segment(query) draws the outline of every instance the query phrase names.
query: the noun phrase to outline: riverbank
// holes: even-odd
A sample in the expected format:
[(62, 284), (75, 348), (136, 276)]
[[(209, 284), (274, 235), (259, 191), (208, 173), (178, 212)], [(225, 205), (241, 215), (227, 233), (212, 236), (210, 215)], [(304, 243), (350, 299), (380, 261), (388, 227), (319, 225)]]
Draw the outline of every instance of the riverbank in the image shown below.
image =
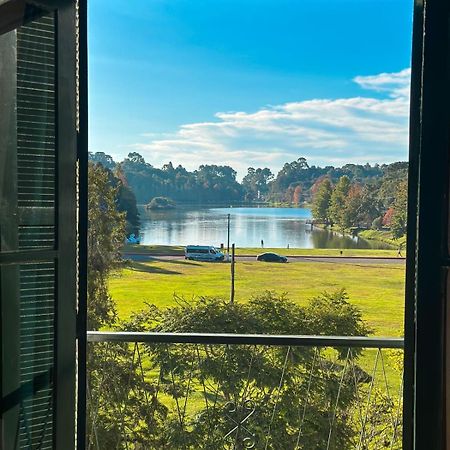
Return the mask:
[(393, 238), (391, 231), (369, 230), (363, 230), (357, 234), (364, 239), (369, 240), (373, 240), (386, 243), (398, 249), (401, 248), (402, 252), (406, 252), (406, 235), (398, 239)]
[[(236, 250), (236, 255), (241, 256), (255, 256), (261, 253), (268, 252), (278, 253), (289, 257), (302, 256), (318, 256), (341, 257), (381, 258), (398, 257), (398, 249), (376, 250), (378, 249), (321, 249), (285, 248), (262, 248), (238, 247)], [(122, 254), (135, 254), (151, 256), (180, 256), (184, 255), (184, 246), (147, 245), (134, 245), (128, 244), (123, 247)]]
[[(356, 232), (358, 237), (368, 241), (373, 241), (382, 243), (390, 246), (397, 256), (400, 247), (402, 251), (402, 254), (406, 253), (406, 235), (405, 235), (398, 239), (394, 238), (390, 231), (368, 229)], [(339, 228), (335, 226), (327, 226), (323, 224), (316, 224), (313, 226), (323, 230), (330, 231), (346, 236), (354, 237), (354, 234), (349, 230), (345, 230), (343, 231)]]

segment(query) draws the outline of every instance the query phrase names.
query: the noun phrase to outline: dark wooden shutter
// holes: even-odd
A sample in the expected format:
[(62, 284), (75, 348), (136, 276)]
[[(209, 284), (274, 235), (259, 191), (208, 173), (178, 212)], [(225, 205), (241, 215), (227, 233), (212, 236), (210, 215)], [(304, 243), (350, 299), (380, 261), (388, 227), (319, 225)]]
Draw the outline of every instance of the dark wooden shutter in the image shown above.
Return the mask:
[(74, 2), (65, 2), (64, 6), (34, 19), (16, 29), (0, 35), (0, 293), (2, 316), (2, 437), (2, 449), (69, 449), (75, 447), (75, 405), (77, 254), (77, 219), (76, 186), (77, 151), (76, 108), (76, 20)]
[(450, 432), (445, 426), (449, 422), (450, 352), (448, 272), (450, 263), (448, 243), (449, 239), (448, 228), (449, 224), (450, 136), (449, 130), (450, 116), (450, 3), (446, 0), (416, 0), (414, 12), (410, 136), (410, 150), (408, 208), (408, 236), (405, 326), (405, 360), (403, 428), (404, 432), (403, 445), (405, 449), (439, 449), (450, 448)]
[[(55, 68), (55, 19), (51, 14), (22, 27), (17, 32), (17, 203), (19, 216), (18, 233), (18, 250), (25, 250), (55, 247), (56, 160), (56, 116), (55, 103), (56, 91)], [(20, 428), (20, 448), (53, 448), (53, 382), (52, 375), (55, 359), (55, 280), (56, 266), (54, 261), (19, 265), (20, 343), (20, 385), (31, 386), (35, 377), (41, 377), (46, 381), (36, 393), (28, 392), (20, 406), (19, 418)]]

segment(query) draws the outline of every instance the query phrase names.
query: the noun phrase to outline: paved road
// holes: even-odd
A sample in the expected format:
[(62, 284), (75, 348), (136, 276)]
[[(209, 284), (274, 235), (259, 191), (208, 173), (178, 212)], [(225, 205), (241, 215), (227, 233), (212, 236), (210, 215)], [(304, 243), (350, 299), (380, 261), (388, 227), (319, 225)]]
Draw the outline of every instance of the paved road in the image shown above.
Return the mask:
[[(291, 263), (313, 262), (320, 263), (358, 264), (405, 264), (405, 258), (391, 258), (369, 257), (339, 257), (317, 256), (289, 256), (288, 258)], [(168, 255), (160, 256), (153, 256), (135, 253), (123, 253), (123, 257), (126, 259), (130, 259), (136, 261), (161, 261), (184, 260), (184, 256), (166, 256)], [(235, 260), (239, 262), (248, 261), (255, 261), (256, 256), (237, 256)]]

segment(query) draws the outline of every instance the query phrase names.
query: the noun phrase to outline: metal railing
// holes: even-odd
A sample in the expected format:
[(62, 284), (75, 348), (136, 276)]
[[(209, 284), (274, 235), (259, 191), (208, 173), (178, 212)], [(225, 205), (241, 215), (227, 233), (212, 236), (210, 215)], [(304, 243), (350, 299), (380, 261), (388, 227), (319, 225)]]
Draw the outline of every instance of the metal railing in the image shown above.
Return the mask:
[(88, 420), (87, 447), (91, 449), (115, 448), (134, 449), (311, 449), (335, 450), (383, 448), (400, 449), (402, 429), (402, 378), (403, 338), (385, 338), (328, 336), (291, 336), (184, 333), (88, 332)]
[(168, 343), (172, 344), (179, 343), (202, 344), (225, 344), (262, 345), (320, 347), (338, 347), (371, 348), (402, 349), (405, 341), (401, 338), (388, 338), (344, 336), (280, 335), (242, 334), (212, 333), (186, 333), (142, 332), (113, 332), (89, 331), (87, 334), (88, 342), (131, 342), (150, 343), (154, 344), (159, 343)]

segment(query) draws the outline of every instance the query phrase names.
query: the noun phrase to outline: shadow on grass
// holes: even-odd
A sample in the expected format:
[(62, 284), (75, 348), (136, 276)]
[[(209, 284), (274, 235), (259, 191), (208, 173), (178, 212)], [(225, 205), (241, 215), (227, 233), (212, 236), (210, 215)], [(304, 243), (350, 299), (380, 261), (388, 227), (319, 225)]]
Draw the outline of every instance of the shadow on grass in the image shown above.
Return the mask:
[(126, 244), (121, 250), (126, 253), (145, 254), (149, 256), (176, 255), (184, 255), (184, 247), (180, 246), (168, 246), (162, 245), (158, 246), (142, 245), (138, 245)]
[(151, 273), (155, 274), (178, 275), (183, 274), (180, 272), (165, 269), (160, 267), (157, 267), (139, 262), (134, 262), (126, 267), (128, 268), (128, 269), (139, 272)]
[(164, 259), (156, 257), (152, 257), (149, 261), (153, 261), (167, 263), (182, 265), (197, 266), (199, 266), (202, 265), (197, 262), (195, 262), (188, 260), (182, 260), (176, 259), (178, 260), (172, 259)]

